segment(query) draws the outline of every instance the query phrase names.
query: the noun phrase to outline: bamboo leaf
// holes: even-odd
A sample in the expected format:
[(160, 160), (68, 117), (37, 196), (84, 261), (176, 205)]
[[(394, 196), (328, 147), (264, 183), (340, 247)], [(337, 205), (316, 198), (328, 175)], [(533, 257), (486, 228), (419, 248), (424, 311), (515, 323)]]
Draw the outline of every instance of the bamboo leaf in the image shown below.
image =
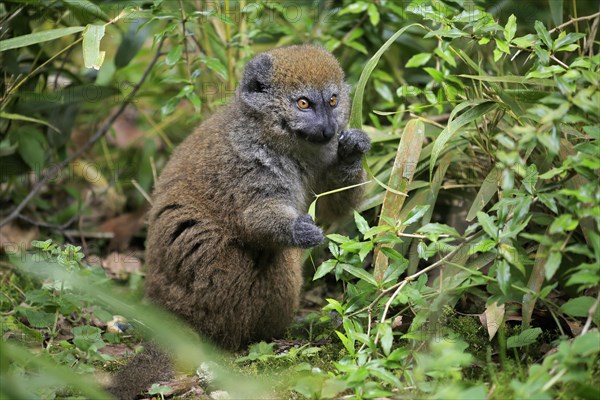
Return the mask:
[(389, 38), (368, 62), (362, 72), (358, 82), (352, 103), (352, 107), (349, 126), (353, 128), (361, 128), (362, 124), (362, 105), (366, 84), (370, 76), (384, 52), (407, 30), (417, 26), (426, 29), (421, 25), (415, 23), (402, 28)]
[(35, 44), (53, 40), (69, 35), (83, 31), (85, 27), (80, 26), (76, 27), (72, 27), (55, 29), (24, 35), (9, 39), (0, 41), (0, 52), (17, 48), (29, 46)]
[(100, 43), (105, 33), (105, 25), (88, 25), (83, 33), (83, 55), (85, 67), (99, 70), (104, 61), (105, 53), (104, 51), (100, 51)]
[(18, 114), (0, 112), (0, 118), (30, 122), (44, 125), (52, 129), (58, 133), (61, 133), (60, 130), (48, 122), (43, 120)]
[(563, 0), (549, 0), (548, 3), (553, 22), (555, 26), (561, 25), (563, 22)]
[(485, 206), (491, 199), (498, 190), (498, 179), (499, 171), (495, 168), (493, 168), (484, 180), (475, 198), (466, 218), (467, 221), (472, 221), (476, 216), (478, 212), (482, 210)]
[(95, 18), (97, 18), (107, 22), (110, 20), (109, 16), (98, 6), (90, 1), (86, 0), (61, 0), (66, 6), (69, 9), (84, 23), (87, 21), (91, 21)]
[(434, 142), (430, 162), (430, 176), (432, 176), (434, 167), (438, 157), (446, 144), (457, 132), (460, 128), (491, 111), (498, 107), (497, 103), (490, 101), (477, 102), (467, 102), (460, 104), (465, 106), (474, 105), (474, 106), (455, 119), (449, 121), (448, 125), (439, 135)]

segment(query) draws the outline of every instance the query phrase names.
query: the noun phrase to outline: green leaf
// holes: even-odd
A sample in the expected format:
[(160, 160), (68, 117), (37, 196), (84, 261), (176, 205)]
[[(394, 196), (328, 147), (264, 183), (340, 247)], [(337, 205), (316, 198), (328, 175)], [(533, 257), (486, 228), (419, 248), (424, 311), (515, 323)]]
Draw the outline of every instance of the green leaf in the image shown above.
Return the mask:
[(326, 237), (333, 241), (337, 243), (344, 244), (342, 243), (350, 242), (351, 240), (349, 237), (337, 234), (330, 234)]
[(414, 55), (407, 61), (407, 62), (405, 66), (406, 68), (410, 68), (419, 67), (427, 63), (430, 59), (432, 55), (431, 53), (419, 53)]
[(479, 190), (467, 215), (466, 220), (471, 221), (475, 218), (478, 212), (482, 210), (485, 206), (492, 198), (498, 191), (498, 177), (500, 172), (497, 168), (493, 168), (486, 177), (483, 182)]
[(38, 32), (9, 39), (0, 41), (0, 52), (12, 49), (29, 46), (35, 44), (53, 40), (69, 35), (83, 31), (85, 27), (80, 26), (76, 27), (72, 27), (55, 29)]
[(550, 234), (562, 233), (574, 230), (579, 224), (578, 220), (573, 218), (571, 214), (562, 214), (552, 222), (549, 230)]
[(374, 26), (378, 25), (378, 24), (380, 20), (380, 15), (376, 5), (374, 4), (369, 4), (367, 11), (371, 24)]
[(416, 222), (427, 212), (430, 207), (427, 203), (426, 205), (420, 205), (415, 207), (408, 213), (405, 221), (401, 221), (403, 226), (407, 226), (412, 224)]
[[(480, 102), (465, 102), (455, 108), (451, 115), (448, 125), (437, 137), (433, 145), (430, 160), (430, 176), (433, 176), (433, 172), (437, 159), (447, 143), (458, 131), (461, 127), (490, 112), (497, 108), (498, 106), (495, 102), (487, 101)], [(452, 118), (458, 111), (470, 106), (474, 106), (453, 120)]]
[(22, 309), (18, 311), (20, 311), (27, 319), (30, 325), (35, 328), (49, 328), (54, 324), (55, 316), (54, 314), (43, 311), (32, 309)]
[(575, 298), (571, 299), (561, 306), (560, 308), (562, 312), (573, 317), (587, 317), (590, 309), (596, 300), (592, 297), (588, 296), (582, 296)]
[(339, 15), (343, 15), (349, 13), (356, 14), (361, 13), (368, 9), (369, 5), (370, 4), (362, 1), (358, 1), (360, 2), (354, 2), (349, 5), (343, 9), (337, 14)]
[(148, 26), (140, 27), (148, 21), (140, 18), (141, 19), (136, 19), (131, 23), (120, 44), (114, 59), (115, 67), (118, 69), (127, 66), (136, 55), (142, 47), (149, 34), (149, 30)]
[(563, 0), (549, 0), (548, 3), (553, 22), (555, 26), (560, 26), (563, 22)]
[(382, 247), (380, 250), (390, 259), (402, 262), (406, 262), (406, 258), (400, 253), (394, 249), (390, 247)]
[(509, 55), (511, 54), (510, 49), (507, 42), (504, 41), (499, 39), (496, 39), (495, 41), (498, 49), (505, 53)]
[(170, 66), (176, 64), (181, 58), (183, 51), (183, 45), (179, 44), (171, 49), (168, 53), (165, 59), (165, 63)]
[(532, 164), (527, 168), (526, 175), (523, 180), (523, 184), (528, 193), (533, 194), (534, 194), (536, 190), (536, 186), (538, 179), (538, 173), (537, 168), (535, 164)]
[(105, 25), (88, 25), (83, 33), (83, 52), (84, 64), (86, 68), (91, 68), (99, 70), (105, 58), (105, 52), (100, 50), (100, 43), (105, 34)]
[(48, 122), (40, 119), (38, 119), (31, 117), (18, 114), (0, 112), (0, 118), (30, 122), (44, 125), (52, 129), (58, 133), (61, 133), (60, 130)]
[(330, 272), (335, 268), (337, 264), (337, 260), (331, 260), (331, 259), (322, 263), (317, 269), (313, 277), (313, 281), (321, 278)]
[(41, 171), (45, 164), (46, 154), (44, 147), (46, 143), (45, 137), (37, 130), (29, 127), (23, 127), (20, 131), (17, 137), (19, 147), (18, 148), (18, 152), (30, 168), (35, 171)]
[(356, 277), (376, 287), (379, 285), (372, 274), (361, 268), (353, 266), (349, 264), (340, 264), (343, 270), (347, 271), (347, 272)]
[(498, 227), (495, 224), (493, 219), (489, 215), (481, 211), (476, 213), (478, 221), (486, 233), (491, 239), (496, 240), (498, 239), (499, 231)]
[(435, 223), (428, 223), (418, 229), (417, 233), (430, 236), (433, 235), (437, 236), (438, 235), (449, 235), (450, 237), (454, 237), (458, 238), (461, 236), (455, 228), (445, 224)]
[(552, 49), (553, 45), (553, 42), (550, 35), (546, 27), (543, 23), (539, 21), (535, 21), (534, 27), (539, 36), (547, 47), (548, 49)]
[(536, 342), (537, 339), (542, 332), (542, 328), (530, 328), (532, 329), (527, 329), (518, 334), (519, 335), (509, 337), (506, 342), (507, 348), (515, 348), (527, 346)]
[(363, 235), (369, 230), (369, 226), (368, 223), (358, 212), (354, 211), (354, 215), (355, 223), (358, 229)]
[(517, 25), (517, 21), (515, 15), (511, 14), (504, 28), (504, 35), (507, 42), (510, 43), (514, 37), (516, 32)]
[(95, 4), (90, 1), (86, 0), (61, 0), (65, 5), (69, 9), (76, 15), (79, 20), (85, 23), (87, 21), (91, 21), (95, 18), (108, 22), (110, 19), (108, 15), (102, 11), (102, 9)]
[(544, 265), (544, 269), (546, 280), (550, 281), (555, 274), (559, 267), (562, 259), (562, 254), (557, 251), (551, 251)]
[(364, 68), (357, 84), (352, 104), (349, 126), (353, 128), (361, 128), (362, 124), (362, 106), (365, 88), (368, 80), (370, 76), (384, 52), (408, 29), (418, 26), (425, 29), (421, 24), (411, 24), (410, 25), (403, 27), (390, 37), (367, 63)]
[(208, 68), (217, 73), (223, 80), (227, 80), (228, 79), (228, 75), (227, 68), (223, 65), (219, 59), (215, 58), (206, 58), (205, 62)]
[(390, 354), (391, 349), (393, 342), (393, 334), (392, 327), (388, 324), (381, 324), (381, 322), (378, 326), (379, 333), (381, 346), (383, 351), (386, 356)]
[(496, 263), (496, 277), (499, 286), (503, 294), (507, 294), (510, 287), (511, 277), (510, 266), (507, 261), (503, 260), (498, 260)]

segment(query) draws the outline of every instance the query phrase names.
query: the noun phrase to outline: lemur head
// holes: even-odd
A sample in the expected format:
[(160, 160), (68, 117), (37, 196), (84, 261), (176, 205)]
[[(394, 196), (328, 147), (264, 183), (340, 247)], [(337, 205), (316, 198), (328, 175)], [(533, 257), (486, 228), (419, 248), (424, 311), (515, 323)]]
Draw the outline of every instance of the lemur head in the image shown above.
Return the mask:
[(253, 114), (273, 125), (278, 134), (291, 135), (312, 143), (327, 143), (340, 131), (347, 122), (350, 105), (348, 85), (344, 81), (344, 74), (339, 64), (332, 54), (319, 47), (307, 45), (279, 48), (258, 55), (246, 65), (239, 89), (239, 97), (243, 105), (249, 108)]

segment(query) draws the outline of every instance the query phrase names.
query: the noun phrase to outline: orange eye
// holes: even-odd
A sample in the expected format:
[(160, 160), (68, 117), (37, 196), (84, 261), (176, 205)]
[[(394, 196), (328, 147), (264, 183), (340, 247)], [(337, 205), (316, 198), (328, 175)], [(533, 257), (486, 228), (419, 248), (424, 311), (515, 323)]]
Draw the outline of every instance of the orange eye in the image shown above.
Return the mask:
[(336, 107), (337, 105), (337, 97), (338, 96), (334, 95), (330, 98), (329, 103), (331, 107)]
[(310, 106), (309, 101), (304, 98), (302, 98), (297, 100), (297, 104), (299, 108), (305, 110), (309, 108)]

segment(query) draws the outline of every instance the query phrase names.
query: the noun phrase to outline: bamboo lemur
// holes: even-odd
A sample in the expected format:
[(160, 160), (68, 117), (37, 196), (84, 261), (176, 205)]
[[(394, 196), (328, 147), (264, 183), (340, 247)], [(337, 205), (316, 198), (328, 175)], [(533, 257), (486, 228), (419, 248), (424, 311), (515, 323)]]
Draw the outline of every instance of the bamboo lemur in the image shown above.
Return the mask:
[[(346, 129), (350, 110), (349, 88), (340, 65), (330, 53), (319, 47), (303, 45), (275, 49), (258, 55), (247, 64), (235, 98), (206, 121), (174, 151), (155, 187), (148, 231), (146, 294), (153, 302), (164, 307), (187, 321), (200, 333), (225, 349), (236, 350), (252, 341), (269, 340), (282, 335), (298, 307), (301, 287), (301, 249), (316, 246), (323, 241), (323, 233), (306, 212), (314, 194), (359, 183), (365, 178), (360, 158), (370, 147), (369, 137), (362, 130)], [(356, 207), (361, 193), (360, 187), (320, 198), (316, 213), (320, 220), (331, 220)], [(125, 397), (137, 392), (123, 393), (115, 390), (116, 396)], [(143, 384), (142, 379), (129, 377), (128, 381)]]

